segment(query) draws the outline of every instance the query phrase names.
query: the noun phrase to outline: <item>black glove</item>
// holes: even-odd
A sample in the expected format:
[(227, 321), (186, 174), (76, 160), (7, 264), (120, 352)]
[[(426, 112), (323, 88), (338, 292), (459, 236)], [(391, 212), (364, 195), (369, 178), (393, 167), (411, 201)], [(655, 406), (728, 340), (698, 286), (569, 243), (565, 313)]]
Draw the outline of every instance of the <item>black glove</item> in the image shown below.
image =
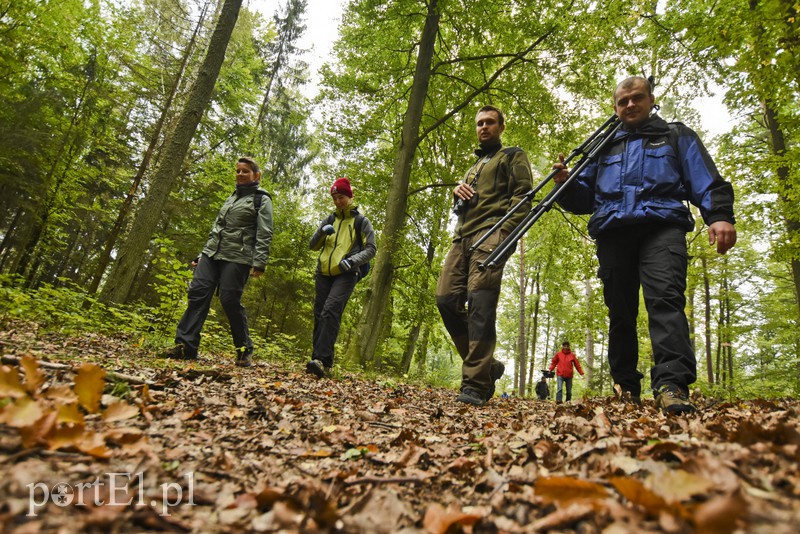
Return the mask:
[(323, 226), (322, 225), (321, 230), (322, 232), (328, 235), (331, 235), (335, 233), (335, 230), (333, 226), (329, 224), (327, 224)]

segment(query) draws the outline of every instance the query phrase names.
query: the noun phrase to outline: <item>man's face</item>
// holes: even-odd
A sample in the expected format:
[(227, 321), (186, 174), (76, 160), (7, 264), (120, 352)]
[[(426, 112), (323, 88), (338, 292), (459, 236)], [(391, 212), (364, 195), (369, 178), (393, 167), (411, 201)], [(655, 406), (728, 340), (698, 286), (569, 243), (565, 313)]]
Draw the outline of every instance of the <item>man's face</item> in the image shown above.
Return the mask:
[(499, 125), (499, 118), (497, 112), (493, 111), (480, 111), (476, 117), (476, 131), (479, 144), (483, 146), (490, 146), (500, 143), (500, 138), (506, 125)]
[(570, 346), (568, 345), (562, 345), (562, 349), (564, 353), (569, 353), (570, 351)]
[(631, 87), (621, 87), (616, 90), (614, 97), (614, 111), (628, 129), (632, 129), (640, 125), (649, 117), (650, 111), (654, 103), (654, 97), (650, 92), (645, 80), (635, 82)]

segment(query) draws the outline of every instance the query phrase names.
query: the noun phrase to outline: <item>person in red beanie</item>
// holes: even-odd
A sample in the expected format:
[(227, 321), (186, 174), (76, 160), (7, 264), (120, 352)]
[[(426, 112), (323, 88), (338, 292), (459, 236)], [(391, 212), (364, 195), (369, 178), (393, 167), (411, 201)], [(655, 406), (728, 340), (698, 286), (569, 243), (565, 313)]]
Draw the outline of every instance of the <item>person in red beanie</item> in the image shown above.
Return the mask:
[(549, 371), (556, 369), (557, 383), (556, 402), (561, 403), (563, 398), (562, 394), (564, 385), (566, 388), (566, 400), (570, 402), (572, 394), (573, 364), (583, 378), (584, 373), (579, 362), (571, 350), (569, 341), (563, 341), (561, 351), (556, 354), (552, 360)]
[(315, 278), (316, 294), (314, 308), (313, 353), (306, 367), (307, 372), (321, 378), (329, 376), (334, 363), (334, 349), (345, 307), (358, 281), (365, 273), (363, 268), (376, 254), (375, 233), (369, 220), (359, 212), (354, 202), (352, 187), (348, 178), (342, 177), (335, 180), (329, 191), (336, 210), (323, 220), (310, 240), (310, 250), (320, 251)]

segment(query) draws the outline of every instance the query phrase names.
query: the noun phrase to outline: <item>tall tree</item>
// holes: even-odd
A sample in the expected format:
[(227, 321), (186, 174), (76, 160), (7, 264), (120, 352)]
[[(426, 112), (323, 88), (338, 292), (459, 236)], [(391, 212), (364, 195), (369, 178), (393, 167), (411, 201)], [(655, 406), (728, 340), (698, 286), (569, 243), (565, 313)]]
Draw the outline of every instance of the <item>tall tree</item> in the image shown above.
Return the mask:
[(119, 210), (117, 217), (104, 245), (88, 289), (89, 293), (95, 293), (107, 268), (113, 250), (116, 245), (125, 221), (138, 194), (141, 183), (144, 178), (157, 149), (162, 140), (162, 132), (167, 123), (167, 119), (173, 111), (172, 105), (180, 86), (183, 81), (183, 76), (192, 54), (209, 5), (205, 4), (191, 38), (183, 53), (179, 68), (176, 73), (161, 109), (161, 112), (150, 135), (150, 140), (131, 183), (130, 189), (125, 198)]
[(113, 268), (101, 292), (101, 299), (106, 302), (122, 303), (126, 301), (137, 270), (141, 267), (141, 259), (159, 222), (163, 208), (178, 177), (190, 143), (209, 101), (223, 62), (226, 50), (241, 7), (241, 0), (225, 0), (214, 31), (202, 66), (164, 152), (161, 162), (153, 177), (152, 184), (138, 211), (127, 239), (121, 247)]

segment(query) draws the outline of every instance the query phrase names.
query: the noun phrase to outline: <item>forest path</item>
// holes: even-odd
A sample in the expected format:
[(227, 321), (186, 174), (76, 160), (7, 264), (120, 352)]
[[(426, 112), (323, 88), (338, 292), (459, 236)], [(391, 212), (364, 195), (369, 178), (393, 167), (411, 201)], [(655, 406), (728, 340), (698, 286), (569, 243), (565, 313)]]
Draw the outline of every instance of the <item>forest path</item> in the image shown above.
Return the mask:
[[(434, 532), (531, 532), (551, 529), (570, 532), (702, 532), (761, 531), (794, 533), (800, 531), (800, 402), (764, 400), (729, 402), (697, 397), (698, 414), (668, 418), (656, 411), (651, 399), (636, 407), (605, 398), (574, 401), (560, 405), (524, 399), (494, 399), (481, 409), (455, 402), (455, 391), (364, 379), (350, 374), (322, 381), (303, 373), (301, 362), (258, 362), (253, 368), (238, 369), (226, 358), (187, 363), (161, 360), (127, 340), (95, 335), (38, 334), (35, 325), (11, 324), (0, 331), (0, 345), (5, 363), (0, 379), (0, 455), (0, 526), (4, 532), (77, 531), (278, 532)], [(142, 378), (141, 384), (108, 380), (95, 412), (84, 407), (96, 366), (108, 371)]]

